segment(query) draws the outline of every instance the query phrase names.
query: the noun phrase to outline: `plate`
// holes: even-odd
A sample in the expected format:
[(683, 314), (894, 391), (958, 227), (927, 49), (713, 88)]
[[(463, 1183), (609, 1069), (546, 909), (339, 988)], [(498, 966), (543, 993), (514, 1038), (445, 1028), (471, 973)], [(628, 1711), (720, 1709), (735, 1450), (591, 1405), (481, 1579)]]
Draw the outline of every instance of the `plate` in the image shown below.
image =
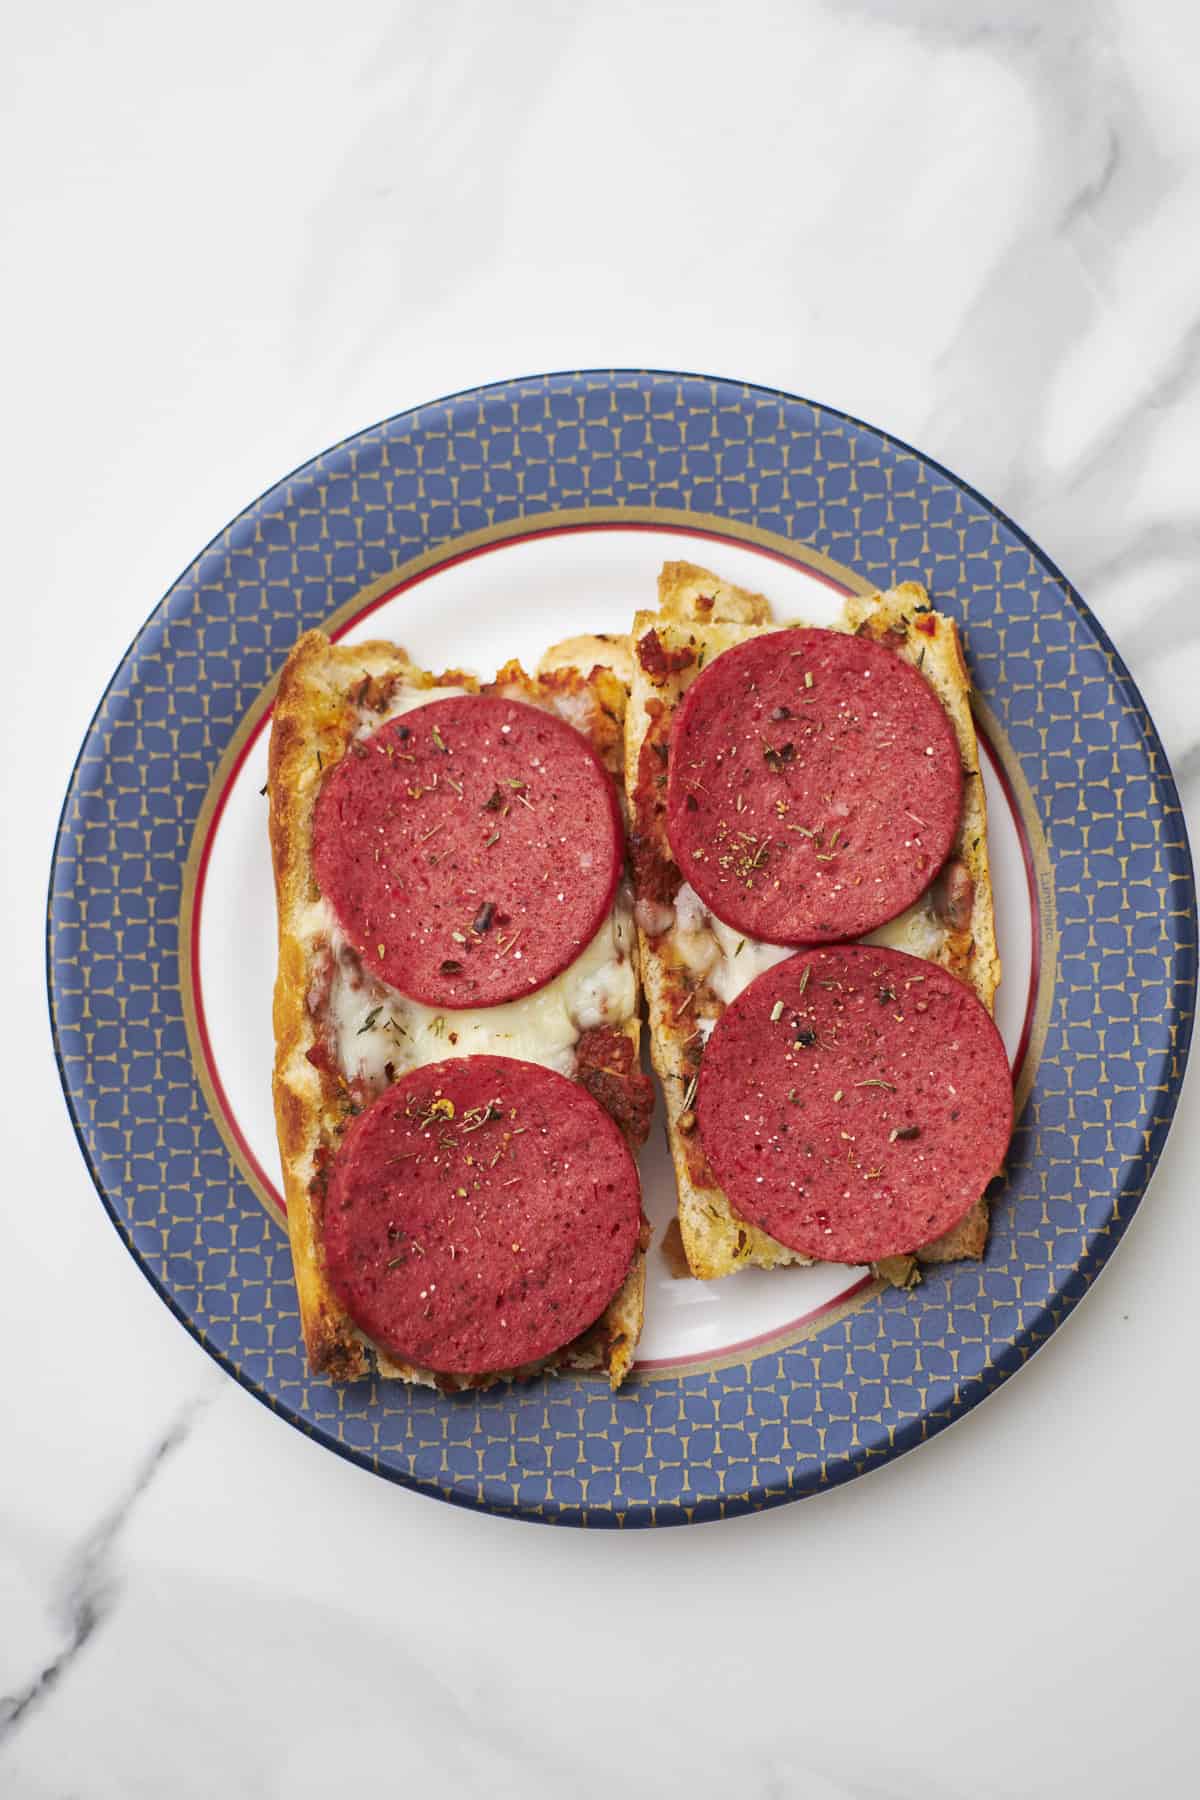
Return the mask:
[[(56, 1051), (73, 1124), (102, 1201), (142, 1270), (195, 1337), (249, 1390), (320, 1442), (380, 1474), (452, 1502), (547, 1521), (597, 1526), (671, 1524), (728, 1516), (812, 1494), (872, 1468), (948, 1426), (1028, 1360), (1095, 1278), (1141, 1198), (1169, 1127), (1186, 1056), (1196, 976), (1195, 897), (1183, 817), (1161, 744), (1131, 678), (1098, 624), (1055, 566), (999, 511), (947, 471), (886, 434), (824, 406), (737, 382), (672, 373), (612, 371), (536, 376), (455, 395), (385, 421), (317, 457), (255, 502), (200, 554), (149, 618), (99, 704), (66, 794), (54, 858), (48, 919), (48, 981)], [(689, 558), (771, 596), (777, 617), (829, 621), (845, 595), (918, 578), (963, 628), (974, 683), (1005, 976), (997, 1013), (1017, 1079), (1019, 1120), (984, 1262), (927, 1270), (919, 1289), (897, 1293), (846, 1267), (747, 1272), (712, 1285), (678, 1278), (660, 1243), (675, 1194), (659, 1117), (642, 1170), (653, 1225), (646, 1328), (633, 1378), (614, 1396), (600, 1377), (556, 1375), (519, 1388), (450, 1397), (373, 1381), (336, 1389), (305, 1368), (281, 1212), (269, 1090), (274, 932), (263, 788), (272, 680), (299, 631), (320, 625), (345, 641), (387, 635), (423, 664), (492, 671), (514, 653), (531, 666), (550, 642), (580, 631), (625, 631), (665, 557)]]

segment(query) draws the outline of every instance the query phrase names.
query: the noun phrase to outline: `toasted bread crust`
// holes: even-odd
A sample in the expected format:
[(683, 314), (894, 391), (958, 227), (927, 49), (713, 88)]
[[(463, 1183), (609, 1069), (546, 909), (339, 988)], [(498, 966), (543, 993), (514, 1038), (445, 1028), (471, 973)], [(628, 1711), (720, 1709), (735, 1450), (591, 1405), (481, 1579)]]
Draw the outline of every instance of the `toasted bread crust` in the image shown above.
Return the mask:
[[(884, 643), (921, 672), (937, 694), (954, 726), (965, 775), (961, 819), (947, 868), (952, 875), (957, 862), (970, 880), (969, 903), (965, 884), (960, 889), (961, 910), (953, 905), (954, 895), (944, 894), (952, 913), (945, 951), (937, 960), (970, 985), (991, 1014), (1002, 971), (996, 938), (988, 846), (986, 794), (979, 763), (979, 747), (970, 705), (971, 683), (956, 622), (932, 610), (925, 588), (911, 581), (885, 593), (846, 602), (847, 627)], [(943, 891), (950, 884), (943, 876)]]
[(539, 660), (536, 673), (543, 678), (565, 669), (590, 674), (601, 668), (610, 671), (627, 692), (632, 679), (632, 653), (629, 637), (624, 634), (586, 634), (563, 640), (550, 647)]
[[(703, 1054), (702, 1028), (725, 1010), (717, 995), (682, 959), (667, 923), (682, 882), (667, 841), (663, 774), (671, 717), (691, 682), (714, 655), (774, 627), (763, 597), (734, 588), (694, 565), (667, 564), (659, 578), (659, 612), (637, 614), (633, 630), (635, 662), (626, 727), (625, 779), (630, 802), (642, 977), (648, 1003), (651, 1057), (663, 1083), (669, 1143), (677, 1181), (680, 1234), (691, 1272), (700, 1279), (717, 1279), (748, 1265), (766, 1268), (810, 1261), (735, 1215), (703, 1155), (689, 1101)], [(990, 1012), (999, 975), (987, 855), (986, 800), (977, 774), (966, 781), (962, 820), (949, 867), (961, 862), (963, 874), (930, 894), (949, 915), (936, 921), (936, 960), (969, 983)], [(931, 611), (923, 588), (907, 583), (891, 593), (848, 602), (840, 629), (868, 631), (918, 666), (938, 694), (953, 721), (966, 770), (978, 770), (977, 747), (969, 703), (969, 683), (953, 622)], [(983, 1200), (951, 1231), (917, 1253), (918, 1260), (939, 1261), (981, 1254), (987, 1231), (987, 1206)], [(878, 1266), (878, 1274), (903, 1286), (916, 1277), (913, 1257), (895, 1257)]]
[[(560, 1352), (532, 1366), (474, 1378), (448, 1377), (388, 1358), (360, 1333), (328, 1284), (321, 1247), (322, 1171), (358, 1105), (340, 1074), (309, 1059), (318, 1032), (307, 1001), (313, 981), (313, 934), (304, 917), (319, 899), (312, 868), (313, 815), (324, 774), (343, 756), (366, 712), (380, 708), (397, 686), (419, 689), (446, 686), (501, 694), (553, 709), (586, 733), (609, 770), (619, 775), (623, 746), (624, 684), (607, 667), (583, 670), (562, 661), (536, 681), (510, 662), (484, 690), (474, 677), (455, 670), (437, 678), (413, 666), (399, 647), (381, 641), (342, 647), (313, 630), (298, 640), (280, 676), (269, 749), (269, 826), (279, 921), (279, 957), (273, 1009), (276, 1049), (273, 1088), (290, 1241), (302, 1324), (312, 1368), (338, 1382), (380, 1376), (455, 1389), (526, 1377), (554, 1367), (605, 1371), (615, 1388), (631, 1367), (644, 1313), (644, 1244), (638, 1251), (625, 1282), (596, 1325)], [(636, 1016), (617, 1028), (631, 1044), (630, 1067), (636, 1073), (641, 1024)], [(627, 1136), (636, 1137), (638, 1108), (626, 1103), (618, 1120)]]
[(723, 580), (704, 568), (687, 562), (671, 562), (663, 565), (658, 580), (658, 612), (662, 619), (707, 624), (725, 623), (729, 624), (762, 625), (771, 621), (771, 606), (765, 596), (747, 591)]

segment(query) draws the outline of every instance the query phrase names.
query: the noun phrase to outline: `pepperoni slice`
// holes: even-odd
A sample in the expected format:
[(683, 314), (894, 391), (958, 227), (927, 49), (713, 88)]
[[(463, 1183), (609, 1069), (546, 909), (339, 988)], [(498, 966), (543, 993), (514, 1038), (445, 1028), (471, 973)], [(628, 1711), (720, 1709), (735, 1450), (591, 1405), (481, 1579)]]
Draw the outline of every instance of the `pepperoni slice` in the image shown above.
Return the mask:
[(636, 1167), (614, 1123), (585, 1089), (555, 1072), (513, 1059), (478, 1056), (440, 1062), (412, 1072), (390, 1087), (350, 1126), (334, 1163), (324, 1202), (323, 1240), (330, 1283), (359, 1327), (393, 1357), (449, 1374), (485, 1373), (533, 1362), (568, 1344), (597, 1319), (628, 1273), (640, 1230), (640, 1191)]
[(541, 988), (572, 962), (595, 936), (611, 907), (623, 856), (622, 826), (613, 784), (585, 738), (565, 722), (529, 705), (498, 698), (463, 695), (418, 707), (354, 744), (322, 785), (313, 825), (316, 879), (369, 970), (402, 992), (433, 1007), (461, 1008), (497, 1005)]
[(898, 951), (858, 945), (800, 952), (753, 980), (720, 1018), (705, 1052), (697, 1093), (698, 1123), (705, 1152), (735, 1211), (792, 1249), (826, 1261), (865, 1263), (928, 1243), (961, 1219), (1001, 1166), (1012, 1130), (1012, 1085), (1005, 1049), (991, 1018), (968, 988), (940, 967)]
[(954, 726), (923, 677), (889, 650), (870, 640), (814, 628), (758, 636), (721, 654), (694, 682), (677, 712), (671, 735), (666, 823), (672, 850), (684, 876), (721, 920), (753, 937), (783, 945), (857, 938), (903, 911), (927, 888), (950, 852), (961, 810), (963, 776)]

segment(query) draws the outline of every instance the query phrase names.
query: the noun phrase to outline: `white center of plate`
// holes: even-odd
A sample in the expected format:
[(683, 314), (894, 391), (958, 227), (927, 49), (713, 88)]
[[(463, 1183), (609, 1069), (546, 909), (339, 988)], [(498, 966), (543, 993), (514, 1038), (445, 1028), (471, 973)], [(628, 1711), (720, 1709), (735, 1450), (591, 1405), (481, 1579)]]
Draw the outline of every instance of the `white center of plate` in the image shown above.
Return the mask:
[[(625, 633), (638, 608), (653, 608), (657, 571), (664, 560), (700, 561), (730, 581), (767, 594), (778, 620), (828, 624), (840, 615), (841, 597), (810, 572), (743, 544), (649, 529), (585, 529), (510, 541), (430, 574), (339, 634), (344, 642), (383, 637), (401, 644), (415, 663), (436, 671), (457, 666), (487, 678), (514, 655), (531, 671), (549, 644), (585, 632)], [(276, 948), (274, 902), (266, 829), (267, 732), (262, 730), (232, 780), (212, 839), (199, 919), (197, 977), (214, 1071), (234, 1126), (271, 1186), (281, 1187), (270, 1090), (273, 1049), (271, 1010)], [(792, 1322), (827, 1307), (865, 1273), (839, 1265), (773, 1271), (748, 1270), (713, 1284), (677, 1278), (660, 1248), (666, 1224), (675, 1216), (675, 1189), (659, 1100), (650, 1140), (640, 1159), (645, 1207), (655, 1232), (648, 1262), (646, 1321), (638, 1364), (702, 1360), (784, 1332)], [(1004, 972), (996, 1016), (1011, 1058), (1016, 1053), (1024, 1023), (1032, 968), (1033, 923), (1018, 825), (989, 755), (981, 757), (989, 810), (989, 832), (997, 927)]]

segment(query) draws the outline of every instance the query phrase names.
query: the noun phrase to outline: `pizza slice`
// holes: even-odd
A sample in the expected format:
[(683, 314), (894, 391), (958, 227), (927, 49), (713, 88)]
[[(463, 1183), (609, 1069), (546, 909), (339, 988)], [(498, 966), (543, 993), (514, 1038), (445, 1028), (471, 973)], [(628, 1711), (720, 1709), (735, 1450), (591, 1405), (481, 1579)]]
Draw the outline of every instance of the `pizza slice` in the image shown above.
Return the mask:
[[(697, 1098), (707, 1045), (720, 1019), (756, 977), (795, 954), (800, 929), (817, 941), (853, 936), (938, 964), (967, 985), (990, 1016), (1000, 975), (989, 874), (986, 803), (969, 700), (969, 681), (954, 622), (932, 610), (926, 592), (915, 583), (848, 603), (835, 630), (887, 651), (922, 678), (939, 718), (913, 758), (899, 745), (884, 760), (889, 791), (879, 816), (895, 838), (897, 878), (913, 890), (899, 914), (870, 931), (855, 928), (870, 912), (853, 912), (877, 871), (857, 871), (834, 812), (842, 810), (833, 795), (821, 795), (807, 813), (789, 810), (789, 778), (824, 728), (814, 658), (826, 633), (784, 632), (771, 622), (768, 602), (690, 564), (670, 563), (660, 573), (658, 612), (637, 614), (625, 753), (638, 933), (652, 1057), (664, 1087), (669, 1141), (677, 1178), (679, 1229), (690, 1270), (704, 1280), (746, 1268), (813, 1261), (735, 1211), (714, 1172), (698, 1131)], [(686, 697), (713, 661), (770, 634), (759, 661), (790, 669), (786, 703), (773, 707), (752, 743), (725, 743), (699, 718), (699, 749), (679, 768), (677, 720)], [(917, 1279), (917, 1264), (982, 1255), (987, 1233), (987, 1202), (980, 1197), (951, 1228), (914, 1252), (876, 1258), (877, 1273), (901, 1285)], [(790, 923), (782, 942), (749, 928), (740, 908), (759, 918), (810, 890), (830, 917)], [(668, 830), (671, 795), (682, 804), (676, 836), (688, 843), (692, 879), (685, 879)], [(713, 768), (730, 808), (720, 816), (705, 788)], [(920, 860), (926, 840), (936, 878), (923, 882), (905, 858)], [(941, 826), (920, 784), (940, 790)], [(902, 689), (903, 706), (921, 705), (922, 695)], [(697, 889), (723, 895), (713, 906)], [(689, 841), (692, 824), (708, 841)], [(734, 770), (746, 786), (730, 786)]]
[[(274, 1096), (289, 1228), (303, 1329), (313, 1370), (341, 1381), (377, 1374), (454, 1390), (563, 1367), (606, 1372), (616, 1387), (631, 1366), (643, 1316), (645, 1231), (631, 1154), (645, 1140), (653, 1094), (639, 1066), (638, 965), (619, 796), (626, 688), (600, 656), (559, 660), (535, 678), (511, 662), (489, 684), (457, 669), (436, 677), (412, 665), (398, 646), (378, 641), (343, 647), (312, 631), (300, 638), (281, 673), (269, 749), (270, 832), (279, 917)], [(576, 1206), (573, 1224), (553, 1197)], [(585, 1213), (602, 1234), (579, 1229)]]

